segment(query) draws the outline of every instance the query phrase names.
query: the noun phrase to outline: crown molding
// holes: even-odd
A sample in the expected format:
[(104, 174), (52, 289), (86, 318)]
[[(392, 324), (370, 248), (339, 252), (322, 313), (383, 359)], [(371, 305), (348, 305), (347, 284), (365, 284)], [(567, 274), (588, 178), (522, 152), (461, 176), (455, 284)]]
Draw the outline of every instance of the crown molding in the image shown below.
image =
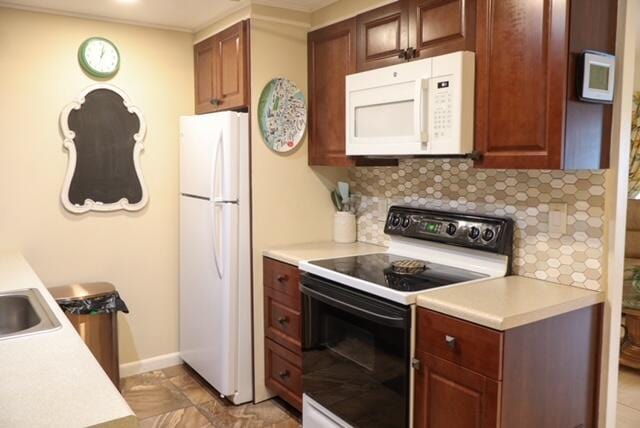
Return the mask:
[(261, 5), (274, 7), (302, 12), (310, 13), (323, 8), (340, 0), (324, 0), (317, 2), (317, 5), (313, 7), (308, 7), (300, 6), (297, 2), (288, 0), (252, 0), (251, 3)]

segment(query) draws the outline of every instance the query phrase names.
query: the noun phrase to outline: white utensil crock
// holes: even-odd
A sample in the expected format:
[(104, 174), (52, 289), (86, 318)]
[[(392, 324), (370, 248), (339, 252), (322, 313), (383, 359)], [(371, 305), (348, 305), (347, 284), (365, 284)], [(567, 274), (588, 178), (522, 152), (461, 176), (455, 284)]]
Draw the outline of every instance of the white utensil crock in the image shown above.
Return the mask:
[(349, 212), (336, 212), (334, 218), (334, 241), (338, 243), (352, 243), (356, 241), (356, 218), (354, 214)]

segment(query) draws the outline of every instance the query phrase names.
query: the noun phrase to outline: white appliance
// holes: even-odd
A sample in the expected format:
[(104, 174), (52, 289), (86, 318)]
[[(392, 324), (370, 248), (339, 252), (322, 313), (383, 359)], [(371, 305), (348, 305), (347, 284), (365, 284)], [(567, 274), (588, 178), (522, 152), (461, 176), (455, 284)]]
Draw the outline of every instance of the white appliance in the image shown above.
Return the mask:
[(417, 296), (438, 289), (482, 281), (507, 275), (511, 264), (514, 222), (508, 218), (474, 214), (394, 206), (390, 208), (384, 229), (391, 239), (389, 247), (385, 252), (338, 258), (303, 261), (298, 266), (303, 272), (300, 283), (303, 312), (303, 426), (307, 428), (390, 427), (407, 428), (412, 426), (414, 377), (415, 309)]
[(224, 112), (220, 113), (180, 117), (180, 357), (220, 393), (236, 404), (253, 400), (251, 314), (249, 168), (248, 114), (244, 113)]
[(463, 155), (471, 153), (473, 149), (475, 54), (471, 52), (462, 51), (444, 55), (405, 63), (346, 76), (346, 115), (347, 131), (346, 154), (352, 156), (443, 155)]

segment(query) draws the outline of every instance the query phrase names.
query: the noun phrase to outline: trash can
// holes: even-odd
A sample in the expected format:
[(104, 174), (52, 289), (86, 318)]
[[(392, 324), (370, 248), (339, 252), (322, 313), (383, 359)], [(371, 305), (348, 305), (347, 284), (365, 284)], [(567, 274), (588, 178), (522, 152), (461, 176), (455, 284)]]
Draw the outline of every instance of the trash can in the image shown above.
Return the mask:
[(63, 310), (79, 334), (116, 387), (119, 389), (119, 367), (118, 346), (117, 311), (129, 312), (124, 302), (119, 296), (113, 284), (105, 282), (96, 282), (94, 283), (82, 283), (50, 288), (49, 291)]

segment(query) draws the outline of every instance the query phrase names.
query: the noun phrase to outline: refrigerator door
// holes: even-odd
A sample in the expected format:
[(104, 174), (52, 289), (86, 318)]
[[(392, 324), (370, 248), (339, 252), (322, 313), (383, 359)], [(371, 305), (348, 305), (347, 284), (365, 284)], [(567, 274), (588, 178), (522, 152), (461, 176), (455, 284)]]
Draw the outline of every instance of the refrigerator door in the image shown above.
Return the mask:
[(180, 192), (184, 195), (191, 195), (218, 201), (238, 201), (239, 164), (239, 146), (238, 141), (240, 133), (238, 113), (232, 112), (222, 112), (195, 116), (184, 116), (180, 118)]
[(218, 204), (202, 199), (185, 196), (181, 196), (180, 277), (180, 352), (182, 359), (194, 369), (223, 395), (232, 395), (237, 392), (238, 306), (238, 204)]

